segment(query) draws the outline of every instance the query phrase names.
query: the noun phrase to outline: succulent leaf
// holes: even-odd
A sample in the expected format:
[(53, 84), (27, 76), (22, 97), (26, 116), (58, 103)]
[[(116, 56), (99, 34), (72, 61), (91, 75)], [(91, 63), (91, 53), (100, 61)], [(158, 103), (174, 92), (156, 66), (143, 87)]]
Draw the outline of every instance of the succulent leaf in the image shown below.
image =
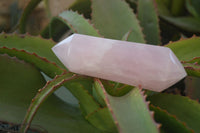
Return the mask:
[(62, 36), (62, 35), (68, 31), (69, 29), (69, 27), (64, 23), (59, 19), (61, 18), (56, 17), (52, 17), (50, 22), (49, 23), (40, 34), (41, 34), (42, 37), (47, 38), (51, 38), (55, 41), (59, 41), (59, 40)]
[(66, 85), (67, 89), (68, 87), (72, 93), (79, 101), (81, 108), (82, 111), (84, 116), (85, 116), (91, 113), (100, 108), (100, 106), (95, 100), (92, 96), (82, 84), (78, 82), (71, 82), (73, 83), (68, 83), (70, 84)]
[(19, 29), (20, 33), (25, 33), (26, 31), (26, 22), (28, 18), (28, 17), (36, 6), (43, 0), (29, 0), (29, 1), (26, 6), (24, 10), (23, 11), (21, 18), (19, 22)]
[(126, 2), (122, 0), (92, 0), (92, 21), (97, 29), (98, 29), (101, 35), (107, 38), (116, 39), (121, 40), (125, 33), (126, 35), (127, 31), (132, 30), (130, 37), (128, 41), (132, 41), (144, 43), (145, 42), (144, 37), (142, 31), (135, 14), (134, 14), (132, 10)]
[(200, 89), (200, 83), (199, 85), (200, 81), (200, 78), (199, 77), (195, 77), (189, 76), (184, 80), (185, 86), (185, 92), (187, 96), (194, 100), (198, 100), (200, 103), (200, 91), (199, 87)]
[(148, 98), (153, 105), (156, 106), (160, 107), (160, 108), (165, 110), (171, 114), (176, 116), (178, 120), (182, 121), (182, 122), (186, 123), (186, 126), (198, 133), (199, 132), (200, 132), (199, 126), (200, 120), (200, 104), (196, 101), (192, 100), (187, 97), (182, 96), (178, 95), (176, 95), (160, 93), (161, 94), (157, 94), (153, 95)]
[(174, 116), (170, 114), (165, 110), (162, 109), (158, 107), (156, 107), (152, 105), (150, 105), (150, 109), (154, 111), (155, 112), (154, 117), (156, 121), (157, 122), (161, 123), (161, 125), (160, 129), (162, 133), (193, 133), (193, 131), (189, 129), (188, 130), (188, 126), (187, 128), (184, 123), (180, 121)]
[(133, 132), (144, 133), (148, 132), (149, 133), (157, 133), (159, 132), (157, 128), (156, 124), (153, 119), (149, 110), (148, 109), (148, 104), (145, 100), (145, 97), (139, 88), (135, 88), (127, 94), (123, 96), (119, 97), (115, 97), (108, 94), (104, 88), (100, 80), (96, 79), (96, 81), (104, 92), (105, 101), (110, 112), (117, 127), (119, 132), (129, 133)]
[[(20, 60), (15, 57), (10, 57), (6, 55), (0, 55), (0, 85), (1, 83), (0, 91), (1, 89), (0, 98), (0, 121), (6, 121), (11, 123), (15, 123), (18, 125), (20, 125), (22, 121), (32, 99), (37, 92), (38, 89), (45, 85), (45, 80), (41, 74), (34, 66), (30, 64)], [(53, 94), (43, 103), (43, 104), (38, 111), (32, 122), (32, 127), (37, 129), (41, 129), (46, 132), (61, 132), (59, 133), (67, 132), (71, 132), (75, 133), (86, 132), (100, 133), (100, 131), (92, 126), (83, 118), (79, 109), (70, 105), (65, 103)]]
[(89, 35), (94, 36), (100, 36), (97, 30), (91, 25), (89, 21), (85, 19), (82, 15), (80, 15), (76, 12), (70, 11), (66, 11), (62, 13), (58, 16), (60, 16), (60, 20), (67, 24), (71, 29), (74, 32), (81, 34)]
[(159, 23), (156, 6), (155, 0), (138, 0), (138, 18), (140, 22), (140, 24), (143, 28), (143, 32), (145, 36), (145, 39), (149, 45), (150, 44), (159, 45), (161, 43), (160, 40), (161, 39), (160, 36)]
[(193, 76), (200, 77), (200, 65), (198, 64), (193, 63), (195, 64), (187, 63), (183, 63), (185, 62), (182, 63), (186, 71), (189, 76)]
[(85, 17), (88, 18), (90, 17), (91, 11), (91, 1), (89, 0), (77, 0), (68, 8), (74, 11), (78, 11), (78, 13), (83, 14), (84, 14)]
[(59, 76), (57, 76), (51, 81), (46, 83), (46, 85), (41, 89), (39, 89), (37, 95), (33, 98), (26, 115), (21, 127), (20, 132), (25, 133), (29, 127), (34, 116), (41, 105), (51, 94), (63, 84), (66, 82), (70, 82), (69, 81), (74, 79), (77, 77), (71, 73), (65, 73)]
[(66, 70), (59, 67), (54, 63), (52, 63), (45, 58), (40, 57), (34, 53), (29, 53), (23, 50), (18, 50), (14, 48), (10, 49), (5, 47), (1, 47), (3, 48), (0, 48), (0, 54), (7, 54), (13, 57), (13, 56), (17, 56), (16, 57), (27, 62), (35, 65), (38, 69), (42, 71), (50, 77), (54, 78), (53, 77), (57, 74), (60, 74), (64, 72)]
[[(177, 27), (178, 27), (183, 30), (191, 32), (198, 32), (198, 33), (200, 32), (199, 28), (196, 28), (200, 26), (200, 20), (197, 18), (190, 16), (186, 16), (174, 17), (171, 13), (169, 9), (170, 8), (166, 6), (168, 5), (162, 0), (156, 0), (156, 2), (158, 6), (158, 11), (161, 18), (169, 22), (170, 23), (171, 23)], [(178, 1), (173, 1), (171, 2), (179, 4), (179, 1), (182, 5), (183, 3), (183, 1), (181, 0), (176, 0)], [(177, 11), (174, 12), (180, 12), (178, 11), (179, 6), (181, 5), (178, 5), (173, 7), (173, 9), (177, 10)], [(179, 8), (183, 8), (184, 7), (182, 7)], [(181, 10), (183, 9), (179, 9)]]
[[(100, 106), (93, 98), (89, 93), (89, 91), (92, 91), (92, 87), (91, 89), (92, 83), (92, 79), (88, 78), (84, 77), (86, 78), (80, 79), (76, 82), (70, 82), (66, 84), (65, 83), (65, 87), (79, 100), (79, 102), (81, 105), (83, 112), (86, 112), (86, 115), (98, 109)], [(15, 49), (10, 49), (3, 47), (5, 48), (0, 48), (0, 53), (4, 54), (5, 53), (10, 55), (13, 56), (15, 55), (16, 57), (24, 60), (35, 65), (38, 68), (44, 72), (49, 76), (51, 77), (55, 77), (56, 74), (59, 74), (65, 72), (65, 70), (63, 69), (61, 69), (57, 66), (40, 57), (35, 54), (30, 54), (23, 50), (20, 51)], [(91, 93), (93, 92), (90, 92)]]
[(96, 127), (101, 130), (105, 132), (114, 133), (118, 132), (114, 122), (108, 108), (101, 108), (97, 110), (87, 116), (86, 115), (86, 119)]
[(180, 61), (187, 61), (191, 60), (195, 57), (200, 57), (200, 37), (191, 37), (193, 38), (186, 39), (182, 39), (178, 41), (174, 42), (171, 42), (168, 44), (164, 46), (171, 48), (170, 49), (173, 51)]
[(19, 50), (24, 50), (30, 53), (36, 53), (38, 56), (43, 57), (52, 62), (54, 62), (59, 66), (62, 68), (66, 68), (64, 66), (58, 59), (52, 51), (51, 49), (55, 44), (56, 43), (51, 40), (44, 39), (40, 37), (28, 35), (28, 34), (23, 35), (11, 34), (6, 34), (2, 33), (1, 35), (0, 33), (0, 47), (4, 47), (4, 46), (8, 48), (15, 48)]
[(200, 18), (200, 8), (199, 10), (200, 1), (198, 0), (189, 0), (185, 1), (186, 3), (186, 7), (187, 9), (194, 17), (199, 18)]
[(176, 26), (182, 29), (183, 30), (185, 30), (191, 32), (199, 33), (200, 31), (200, 29), (196, 27), (200, 27), (200, 20), (196, 18), (190, 16), (182, 17), (173, 17), (165, 16), (161, 16), (162, 18)]

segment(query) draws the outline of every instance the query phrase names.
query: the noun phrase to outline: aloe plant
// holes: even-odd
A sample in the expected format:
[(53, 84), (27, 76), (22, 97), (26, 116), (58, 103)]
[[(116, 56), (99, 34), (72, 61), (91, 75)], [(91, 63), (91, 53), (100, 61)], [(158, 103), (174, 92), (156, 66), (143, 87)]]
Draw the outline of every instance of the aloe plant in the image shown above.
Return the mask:
[[(50, 132), (54, 133), (67, 132), (80, 133), (84, 132), (91, 133), (109, 132), (132, 133), (173, 133), (182, 132), (180, 133), (200, 132), (199, 126), (200, 120), (200, 105), (198, 100), (194, 100), (200, 98), (199, 84), (200, 70), (200, 54), (199, 19), (200, 13), (195, 3), (200, 2), (197, 0), (183, 1), (161, 0), (92, 0), (77, 0), (67, 9), (57, 16), (50, 16), (49, 24), (41, 31), (40, 35), (34, 36), (26, 33), (27, 18), (42, 0), (30, 0), (21, 15), (21, 18), (18, 23), (18, 30), (14, 33), (0, 33), (0, 87), (1, 91), (0, 96), (0, 130), (24, 132)], [(152, 44), (170, 48), (176, 55), (183, 65), (188, 75), (188, 77), (175, 86), (171, 87), (172, 93), (168, 89), (161, 93), (149, 91), (144, 89), (110, 81), (103, 80), (96, 78), (84, 76), (69, 72), (57, 58), (50, 49), (57, 43), (65, 37), (72, 33), (76, 33), (121, 40)], [(55, 92), (61, 90), (62, 95)], [(179, 90), (184, 91), (184, 94), (178, 92)], [(61, 86), (65, 88), (60, 89)]]

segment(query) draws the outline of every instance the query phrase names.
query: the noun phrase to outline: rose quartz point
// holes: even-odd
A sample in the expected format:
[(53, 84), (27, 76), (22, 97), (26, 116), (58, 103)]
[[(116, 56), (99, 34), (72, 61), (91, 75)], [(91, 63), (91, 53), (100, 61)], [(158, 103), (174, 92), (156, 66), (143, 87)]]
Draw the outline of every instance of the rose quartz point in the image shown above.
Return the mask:
[(108, 39), (95, 37), (84, 35), (77, 34), (73, 34), (53, 47), (52, 49), (56, 55), (67, 68), (72, 72), (80, 74), (114, 81), (130, 85), (136, 86), (141, 85), (143, 88), (151, 90), (160, 92), (174, 84), (186, 76), (186, 73), (182, 65), (174, 54), (169, 48), (160, 46), (156, 46), (131, 42)]

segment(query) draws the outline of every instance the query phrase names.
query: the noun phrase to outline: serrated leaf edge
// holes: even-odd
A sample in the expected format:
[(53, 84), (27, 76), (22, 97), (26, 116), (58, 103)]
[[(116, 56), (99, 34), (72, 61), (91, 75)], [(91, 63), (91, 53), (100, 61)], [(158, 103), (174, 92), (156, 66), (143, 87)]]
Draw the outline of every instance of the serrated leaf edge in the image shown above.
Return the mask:
[(172, 44), (173, 43), (179, 42), (180, 41), (184, 41), (192, 39), (198, 39), (199, 37), (195, 35), (193, 35), (193, 36), (189, 38), (185, 38), (181, 37), (179, 40), (175, 41), (168, 41), (170, 42), (162, 46), (166, 46), (166, 47)]
[[(95, 25), (91, 23), (91, 20), (86, 18), (85, 18), (83, 14), (79, 14), (78, 11), (74, 11), (70, 9), (71, 10), (67, 10), (67, 11), (75, 13), (80, 16), (86, 21), (87, 21), (89, 25), (93, 27), (94, 30), (96, 31), (99, 36), (100, 37), (104, 37), (102, 36), (101, 36), (99, 31), (96, 27), (95, 29)], [(66, 21), (66, 23), (74, 32), (78, 33), (78, 32), (69, 22), (69, 21), (62, 17), (60, 16), (58, 16), (56, 17), (64, 21), (65, 23)]]
[(5, 39), (7, 36), (12, 37), (10, 36), (15, 36), (19, 38), (23, 38), (30, 37), (35, 38), (39, 38), (43, 40), (51, 42), (52, 44), (56, 44), (56, 42), (51, 38), (47, 39), (42, 37), (40, 34), (36, 36), (31, 35), (29, 32), (27, 32), (23, 34), (18, 34), (17, 32), (9, 33), (1, 32), (0, 35), (4, 35)]
[[(134, 13), (134, 11), (126, 1), (122, 0), (121, 1), (125, 3), (128, 8), (128, 10), (129, 10), (135, 15), (136, 21), (139, 27), (141, 34), (143, 38), (143, 40), (144, 42), (142, 43), (146, 43), (145, 36), (143, 32), (143, 30), (140, 24), (140, 21), (138, 19), (137, 14)], [(91, 14), (91, 18), (93, 18), (93, 5), (92, 7), (93, 3), (92, 5), (93, 1), (94, 0), (90, 0), (91, 2), (91, 7), (92, 11)], [(94, 26), (95, 28), (95, 23)], [(131, 28), (130, 30), (132, 30)], [(99, 31), (99, 30), (98, 29), (98, 31)], [(100, 35), (100, 32), (99, 33)]]
[[(38, 56), (36, 53), (30, 53), (24, 50), (19, 50), (15, 48), (8, 48), (4, 46), (2, 47), (0, 47), (0, 49), (5, 49), (10, 51), (14, 50), (12, 51), (23, 53), (27, 55), (30, 55), (35, 57), (43, 62), (45, 62), (53, 66), (58, 69), (58, 73), (66, 72), (67, 70), (60, 67), (55, 63), (50, 61), (43, 57)], [(31, 60), (28, 60), (24, 59), (21, 55), (20, 57), (15, 55), (12, 55), (8, 53), (5, 54), (9, 54), (8, 55), (13, 57), (14, 56), (20, 59), (20, 60), (24, 60), (24, 61), (32, 64), (35, 65), (32, 61), (31, 63)], [(38, 65), (37, 67), (39, 68)]]
[[(161, 32), (159, 24), (160, 20), (159, 17), (157, 17), (157, 20), (156, 18), (158, 25), (156, 25), (158, 30), (158, 36), (160, 43), (161, 46)], [(159, 16), (157, 4), (155, 0), (152, 0), (154, 7), (154, 8), (156, 15)], [(141, 25), (143, 36), (144, 34), (145, 44), (147, 42), (145, 38), (146, 38), (146, 36), (143, 31), (144, 29)], [(135, 2), (137, 6), (137, 11), (138, 9), (139, 1)], [(139, 24), (140, 26), (141, 24), (139, 20), (138, 18)], [(138, 12), (137, 14), (137, 19), (138, 17)], [(159, 45), (158, 43), (157, 45)]]
[(115, 124), (117, 128), (119, 133), (122, 133), (122, 131), (116, 117), (112, 109), (108, 98), (107, 95), (106, 91), (103, 85), (99, 79), (95, 78), (94, 80), (97, 82), (98, 82), (102, 89), (105, 96), (105, 102), (107, 106), (107, 107), (111, 114)]
[[(21, 127), (20, 132), (25, 133), (28, 129), (36, 113), (40, 106), (48, 96), (49, 96), (58, 88), (63, 84), (67, 82), (77, 78), (78, 76), (75, 74), (70, 73), (68, 72), (64, 72), (64, 73), (60, 75), (56, 75), (54, 79), (50, 81), (47, 81), (47, 82), (43, 88), (38, 90), (38, 92), (34, 98), (33, 98), (29, 107), (27, 111), (27, 113), (25, 117)], [(50, 84), (51, 86), (51, 83), (56, 82), (57, 81), (51, 88)], [(38, 104), (36, 99), (40, 99), (38, 98), (43, 98), (38, 102)], [(42, 94), (41, 93), (46, 91), (46, 93)], [(58, 82), (57, 80), (60, 78), (61, 78)], [(48, 88), (49, 86), (50, 88), (50, 89)]]
[[(190, 129), (186, 124), (185, 122), (179, 120), (176, 116), (177, 115), (173, 115), (168, 112), (166, 111), (168, 110), (162, 109), (158, 106), (154, 106), (153, 104), (148, 105), (154, 108), (158, 108), (157, 109), (164, 112), (169, 116), (174, 118), (180, 123), (188, 129), (191, 130), (191, 133), (194, 133), (194, 130)], [(160, 128), (163, 126), (161, 125), (159, 128)]]

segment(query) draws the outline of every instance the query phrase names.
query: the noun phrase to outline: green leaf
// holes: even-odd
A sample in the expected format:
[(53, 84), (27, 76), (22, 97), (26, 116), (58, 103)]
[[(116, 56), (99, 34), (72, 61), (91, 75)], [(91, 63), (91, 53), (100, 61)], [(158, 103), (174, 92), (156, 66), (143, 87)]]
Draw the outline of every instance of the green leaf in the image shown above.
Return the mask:
[(103, 86), (100, 81), (101, 80), (96, 80), (97, 83), (101, 85), (99, 85), (103, 91), (105, 96), (105, 100), (108, 108), (114, 120), (119, 132), (130, 133), (136, 132), (139, 133), (158, 133), (158, 130), (150, 112), (148, 109), (147, 104), (143, 95), (140, 89), (136, 88), (135, 88), (127, 94), (123, 96), (119, 97), (115, 97), (108, 94), (103, 87)]
[[(78, 99), (83, 111), (83, 112), (87, 113), (85, 115), (89, 114), (94, 111), (98, 109), (100, 106), (93, 98), (89, 93), (89, 92), (92, 93), (92, 79), (88, 78), (84, 78), (86, 79), (82, 79), (77, 82), (73, 82), (66, 84), (65, 85), (68, 90)], [(15, 49), (10, 49), (3, 47), (5, 48), (0, 48), (0, 53), (6, 53), (12, 56), (16, 56), (16, 57), (24, 60), (35, 65), (38, 68), (47, 74), (48, 76), (53, 77), (57, 74), (63, 73), (66, 70), (61, 69), (57, 66), (40, 57), (35, 54), (30, 54), (23, 50), (20, 51)]]
[[(161, 18), (184, 30), (191, 32), (200, 32), (199, 28), (196, 28), (200, 26), (200, 20), (191, 16), (175, 17), (173, 17), (169, 10), (169, 9), (166, 4), (165, 4), (163, 0), (156, 0), (158, 6), (158, 10)], [(176, 1), (172, 1), (175, 3), (177, 2), (177, 5), (180, 1), (181, 3), (184, 1), (180, 0), (179, 2)], [(173, 6), (175, 7), (173, 7), (176, 11), (180, 7)], [(186, 0), (188, 1), (190, 0)]]
[(192, 129), (196, 132), (200, 132), (199, 126), (200, 120), (200, 104), (196, 101), (194, 101), (188, 98), (189, 97), (184, 97), (179, 95), (175, 95), (169, 94), (159, 93), (161, 94), (156, 94), (148, 98), (151, 102), (152, 105), (158, 106), (162, 109), (166, 110), (171, 114), (176, 116), (178, 120), (182, 121), (182, 122), (186, 123), (186, 126)]
[[(56, 73), (59, 74), (63, 72), (65, 70), (61, 69), (58, 69), (56, 65), (51, 63), (47, 60), (38, 56), (39, 55), (29, 53), (23, 50), (18, 50), (14, 48), (15, 46), (20, 49), (25, 49), (31, 52), (39, 53), (40, 55), (44, 55), (45, 57), (52, 58), (51, 55), (55, 56), (55, 55), (50, 53), (52, 53), (51, 49), (51, 43), (46, 43), (50, 41), (45, 40), (41, 41), (41, 38), (33, 37), (28, 37), (27, 40), (25, 38), (21, 38), (17, 36), (9, 36), (5, 35), (2, 37), (2, 41), (4, 45), (9, 47), (13, 49), (2, 47), (1, 50), (2, 53), (7, 53), (13, 56), (17, 56), (17, 57), (25, 60), (28, 62), (32, 63), (36, 66), (41, 70), (45, 72), (48, 76), (53, 77), (54, 77)], [(77, 83), (73, 83), (65, 84), (65, 85), (70, 92), (78, 99), (82, 108), (86, 113), (86, 115), (97, 110), (100, 106), (91, 96), (88, 91), (92, 89), (88, 89), (88, 84), (93, 85), (89, 82), (93, 81), (90, 78), (88, 83), (88, 80), (87, 83), (82, 83), (84, 82), (80, 81)], [(11, 38), (7, 41), (6, 38)], [(17, 43), (14, 46), (13, 43)], [(45, 43), (43, 44), (39, 44), (42, 43), (43, 42)], [(20, 42), (15, 42), (15, 41), (19, 41)], [(41, 43), (36, 42), (39, 41)], [(22, 40), (25, 39), (24, 41)], [(43, 46), (45, 47), (40, 47)], [(43, 49), (46, 48), (48, 49)]]
[(59, 76), (57, 76), (51, 81), (46, 83), (46, 85), (41, 89), (39, 89), (37, 95), (33, 98), (26, 115), (21, 127), (20, 132), (26, 132), (30, 125), (32, 120), (33, 120), (33, 118), (41, 105), (54, 91), (60, 87), (63, 83), (68, 82), (74, 79), (75, 79), (76, 75), (75, 77), (72, 73), (65, 73)]
[(184, 10), (185, 2), (184, 0), (172, 0), (171, 3), (171, 12), (173, 16), (179, 16), (183, 14), (184, 14)]
[(94, 97), (97, 102), (98, 100), (98, 102), (102, 107), (106, 107), (105, 98), (103, 92), (101, 88), (97, 82), (95, 82), (93, 88), (93, 97)]
[(171, 5), (171, 0), (156, 0), (157, 7), (159, 15), (172, 16), (169, 10), (169, 9)]
[(100, 105), (99, 105), (88, 91), (86, 87), (82, 84), (81, 84), (80, 80), (76, 82), (70, 82), (72, 83), (65, 84), (66, 88), (68, 88), (73, 95), (79, 100), (79, 105), (80, 103), (81, 110), (84, 116), (86, 116), (91, 113), (99, 109), (100, 107)]
[[(93, 112), (99, 108), (100, 108), (100, 106), (93, 98), (90, 93), (93, 93), (88, 91), (92, 91), (92, 87), (91, 89), (92, 83), (92, 79), (90, 78), (83, 78), (85, 79), (80, 79), (76, 82), (72, 82), (65, 84), (66, 87), (79, 101), (82, 111), (86, 113), (84, 114), (87, 115)], [(24, 51), (23, 50), (19, 51), (15, 49), (0, 48), (0, 53), (6, 53), (12, 56), (15, 56), (28, 62), (33, 64), (51, 77), (54, 77), (56, 73), (59, 74), (63, 72), (64, 72), (64, 70), (59, 68), (54, 64), (52, 64), (46, 60), (39, 57), (37, 55), (28, 53)]]
[(19, 50), (24, 50), (30, 53), (35, 53), (39, 56), (42, 57), (47, 58), (47, 60), (54, 62), (59, 66), (63, 68), (65, 68), (61, 62), (58, 59), (52, 51), (51, 49), (55, 44), (56, 43), (51, 40), (47, 40), (40, 37), (31, 36), (27, 34), (25, 35), (7, 34), (0, 34), (0, 47), (2, 47), (4, 46), (8, 48), (15, 48)]
[(60, 16), (60, 20), (62, 21), (70, 27), (72, 31), (77, 33), (82, 34), (94, 36), (100, 36), (97, 30), (91, 25), (89, 21), (84, 18), (83, 16), (78, 14), (78, 13), (71, 11), (64, 11), (66, 12), (62, 12), (59, 16)]
[(33, 10), (42, 0), (29, 0), (29, 1), (24, 10), (23, 11), (21, 18), (19, 22), (19, 29), (20, 33), (25, 33), (26, 31), (26, 23), (29, 16)]
[(68, 8), (74, 11), (78, 11), (78, 13), (83, 14), (84, 14), (85, 17), (88, 18), (90, 17), (91, 11), (91, 1), (89, 0), (77, 0)]
[(187, 76), (185, 80), (184, 79), (185, 87), (185, 91), (186, 95), (190, 97), (192, 99), (200, 101), (200, 91), (199, 87), (200, 89), (200, 83), (199, 85), (200, 81), (200, 78), (198, 77)]
[(101, 83), (102, 81), (104, 87), (108, 93), (109, 94), (113, 96), (119, 96), (117, 97), (122, 96), (126, 94), (131, 91), (134, 87), (129, 85), (126, 85), (121, 83), (110, 81), (105, 80), (101, 80)]
[(69, 29), (67, 25), (60, 20), (60, 18), (56, 17), (52, 17), (52, 18), (50, 22), (41, 33), (41, 36), (45, 38), (51, 38), (55, 41), (59, 41), (59, 40), (63, 34), (67, 32)]
[(182, 63), (186, 71), (189, 76), (193, 76), (200, 77), (200, 65), (196, 64), (184, 63)]
[(160, 33), (158, 20), (158, 16), (156, 10), (156, 4), (154, 0), (139, 0), (138, 3), (138, 18), (142, 27), (143, 27), (143, 32), (145, 36), (145, 38), (148, 44), (152, 44), (157, 45), (161, 43), (160, 40)]
[(124, 35), (125, 34), (129, 31), (132, 30), (132, 33), (129, 35), (131, 36), (128, 41), (132, 41), (144, 43), (145, 42), (143, 34), (141, 28), (135, 15), (132, 10), (126, 2), (121, 0), (93, 0), (92, 3), (92, 21), (97, 29), (99, 29), (100, 34), (107, 38), (109, 38), (121, 40)]
[(87, 116), (86, 115), (86, 119), (96, 127), (99, 129), (103, 130), (101, 131), (112, 133), (116, 133), (117, 131), (117, 129), (110, 113), (108, 109), (109, 108), (101, 108), (96, 111), (92, 113)]
[(165, 45), (165, 46), (170, 48), (173, 51), (180, 61), (187, 61), (191, 60), (195, 57), (200, 57), (200, 37), (191, 37), (193, 38), (186, 39), (182, 39), (178, 41), (169, 43), (170, 44)]
[[(0, 89), (1, 93), (0, 94), (0, 121), (6, 121), (11, 123), (20, 124), (22, 121), (30, 103), (32, 98), (34, 97), (38, 89), (42, 87), (45, 83), (44, 79), (40, 73), (36, 68), (29, 64), (19, 60), (13, 57), (11, 58), (6, 56), (0, 56), (0, 85), (1, 83)], [(71, 106), (62, 101), (54, 95), (51, 95), (45, 103), (41, 107), (38, 111), (32, 122), (32, 126), (49, 132), (58, 133), (70, 132), (77, 133), (87, 132), (88, 133), (100, 133), (100, 131), (92, 126), (83, 118), (79, 109)]]
[(57, 74), (60, 74), (64, 72), (65, 70), (60, 68), (55, 64), (50, 62), (44, 58), (42, 58), (37, 55), (33, 53), (33, 54), (27, 52), (23, 50), (18, 50), (14, 48), (10, 49), (5, 47), (1, 48), (0, 49), (0, 54), (8, 54), (8, 55), (13, 57), (14, 56), (29, 63), (33, 64), (40, 70), (47, 74), (48, 76), (53, 77)]
[(186, 7), (189, 12), (195, 17), (200, 18), (200, 10), (199, 6), (200, 4), (200, 0), (186, 0)]
[(200, 20), (197, 19), (193, 17), (187, 16), (189, 17), (173, 17), (165, 16), (161, 16), (162, 18), (176, 26), (184, 30), (191, 32), (200, 32), (200, 29), (196, 27), (200, 27)]
[[(76, 82), (72, 82), (65, 84), (66, 87), (79, 101), (81, 108), (85, 114), (86, 115), (91, 113), (100, 108), (100, 106), (93, 98), (89, 93), (89, 91), (92, 91), (92, 79), (88, 78), (84, 78)], [(12, 56), (16, 56), (17, 57), (33, 64), (47, 74), (48, 76), (53, 77), (54, 77), (56, 73), (59, 74), (63, 72), (64, 72), (64, 70), (59, 68), (54, 64), (52, 64), (46, 60), (37, 56), (36, 54), (32, 54), (28, 53), (23, 50), (20, 51), (15, 49), (1, 48), (0, 49), (0, 53), (6, 53)]]
[(166, 111), (158, 107), (156, 107), (152, 105), (150, 105), (150, 109), (154, 111), (155, 112), (154, 117), (156, 121), (157, 122), (161, 123), (161, 129), (160, 127), (161, 132), (166, 133), (193, 133), (193, 131), (192, 131), (185, 126), (183, 122), (181, 122), (174, 116), (170, 114)]
[[(15, 57), (11, 57), (5, 54), (0, 54), (0, 83), (1, 95), (2, 93), (3, 95), (7, 88), (8, 90), (12, 89), (14, 91), (10, 91), (11, 94), (26, 93), (30, 91), (30, 92), (34, 92), (36, 91), (31, 91), (33, 89), (37, 89), (41, 87), (45, 84), (45, 81), (43, 77), (40, 73), (35, 67), (30, 64), (20, 60)], [(6, 105), (6, 100), (12, 99), (16, 99), (13, 97), (13, 98), (8, 95), (10, 94), (0, 97), (4, 99), (5, 97), (5, 100), (1, 100), (1, 102), (5, 102)], [(19, 88), (23, 88), (25, 89), (24, 92), (19, 90), (21, 89)], [(26, 101), (26, 100), (30, 98), (27, 97), (22, 98)], [(22, 103), (18, 103), (21, 105), (23, 105), (23, 101)], [(17, 95), (16, 98), (17, 100)]]

